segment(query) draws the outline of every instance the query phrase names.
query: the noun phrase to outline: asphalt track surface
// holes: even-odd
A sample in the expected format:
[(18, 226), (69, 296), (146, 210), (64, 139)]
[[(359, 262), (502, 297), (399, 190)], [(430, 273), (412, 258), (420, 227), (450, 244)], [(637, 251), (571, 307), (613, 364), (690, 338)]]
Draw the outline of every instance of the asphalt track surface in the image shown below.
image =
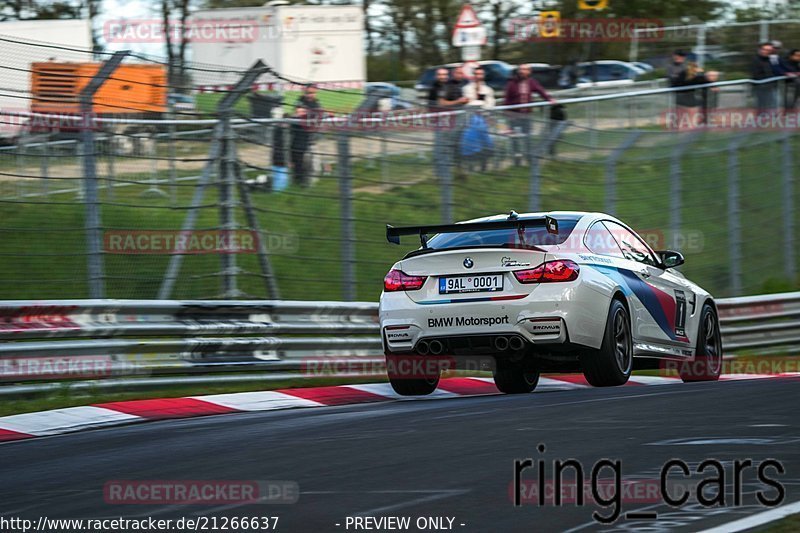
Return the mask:
[[(602, 458), (620, 459), (623, 479), (657, 480), (663, 463), (677, 457), (694, 469), (703, 459), (719, 459), (726, 468), (726, 485), (733, 485), (731, 461), (778, 459), (786, 472), (769, 474), (786, 488), (784, 503), (800, 501), (800, 423), (798, 419), (799, 378), (776, 379), (560, 391), (516, 396), (501, 395), (424, 401), (407, 401), (229, 415), (148, 423), (10, 443), (0, 445), (0, 515), (36, 519), (42, 516), (57, 518), (280, 516), (277, 531), (357, 531), (347, 525), (347, 516), (410, 516), (413, 524), (418, 517), (453, 517), (453, 530), (468, 532), (599, 530), (698, 531), (766, 510), (753, 497), (754, 491), (769, 489), (745, 472), (742, 506), (704, 508), (693, 498), (679, 509), (657, 501), (622, 501), (622, 517), (611, 527), (601, 527), (592, 519), (592, 511), (609, 512), (593, 506), (512, 504), (513, 461), (518, 458), (580, 459), (587, 471)], [(269, 505), (108, 505), (102, 492), (106, 481), (123, 479), (154, 480), (289, 480), (300, 484), (298, 503)], [(658, 512), (658, 518), (624, 518), (624, 512)], [(541, 442), (547, 447), (543, 455), (535, 449)]]

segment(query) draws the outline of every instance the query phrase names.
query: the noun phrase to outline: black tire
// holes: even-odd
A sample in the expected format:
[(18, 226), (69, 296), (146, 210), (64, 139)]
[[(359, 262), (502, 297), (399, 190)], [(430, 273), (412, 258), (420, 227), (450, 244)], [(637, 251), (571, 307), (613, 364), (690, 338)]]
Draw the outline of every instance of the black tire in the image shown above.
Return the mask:
[(403, 370), (405, 367), (402, 363), (417, 361), (424, 358), (421, 356), (410, 356), (394, 355), (386, 354), (387, 372), (391, 386), (397, 394), (405, 396), (422, 396), (430, 394), (437, 389), (440, 378), (440, 371), (436, 370), (424, 376), (413, 376)]
[(521, 362), (511, 362), (498, 358), (493, 374), (495, 384), (500, 391), (506, 394), (519, 394), (532, 392), (537, 386), (539, 379), (539, 374), (538, 370), (526, 368)]
[(712, 305), (705, 304), (701, 312), (696, 348), (696, 354), (694, 362), (688, 362), (680, 363), (680, 377), (684, 382), (717, 381), (720, 376), (722, 368), (722, 343), (718, 317)]
[(633, 359), (633, 346), (629, 313), (621, 301), (613, 299), (610, 306), (603, 341), (600, 349), (584, 353), (580, 358), (585, 378), (591, 385), (599, 387), (610, 386), (617, 386), (625, 384), (631, 375)]

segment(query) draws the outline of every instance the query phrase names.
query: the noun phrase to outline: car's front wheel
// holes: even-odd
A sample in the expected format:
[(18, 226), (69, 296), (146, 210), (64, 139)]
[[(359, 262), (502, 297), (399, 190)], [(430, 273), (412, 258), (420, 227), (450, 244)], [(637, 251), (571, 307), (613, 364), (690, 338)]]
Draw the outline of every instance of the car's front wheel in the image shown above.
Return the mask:
[(602, 344), (599, 350), (593, 350), (582, 354), (580, 358), (586, 380), (593, 386), (616, 386), (626, 384), (631, 374), (633, 358), (633, 346), (629, 313), (621, 301), (615, 299), (611, 302)]
[(386, 358), (388, 378), (393, 389), (397, 394), (405, 396), (421, 396), (430, 394), (436, 390), (440, 377), (440, 371), (437, 364), (426, 364), (425, 358), (418, 356), (391, 355), (387, 353)]
[(711, 305), (705, 304), (702, 309), (696, 347), (696, 355), (693, 363), (685, 363), (680, 365), (680, 377), (685, 382), (708, 381), (715, 381), (719, 379), (722, 369), (722, 341), (717, 314)]
[(505, 359), (498, 358), (493, 374), (495, 384), (500, 391), (507, 394), (531, 393), (536, 387), (539, 380), (539, 372), (534, 369), (527, 368), (523, 361), (517, 362), (509, 361)]

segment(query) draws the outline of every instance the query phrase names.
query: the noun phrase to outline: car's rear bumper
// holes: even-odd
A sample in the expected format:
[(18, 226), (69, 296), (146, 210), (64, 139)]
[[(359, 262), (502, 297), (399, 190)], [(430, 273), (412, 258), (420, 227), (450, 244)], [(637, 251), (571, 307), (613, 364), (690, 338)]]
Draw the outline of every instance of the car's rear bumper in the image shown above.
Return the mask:
[[(405, 292), (383, 293), (379, 313), (384, 346), (389, 353), (419, 353), (419, 342), (437, 340), (443, 343), (447, 352), (456, 355), (463, 353), (492, 353), (492, 344), (497, 337), (520, 338), (527, 345), (553, 345), (571, 343), (599, 349), (602, 340), (609, 301), (600, 294), (577, 283), (542, 285), (526, 297), (514, 300), (461, 303), (447, 303), (436, 305), (421, 305), (412, 301)], [(487, 338), (491, 344), (486, 348)]]

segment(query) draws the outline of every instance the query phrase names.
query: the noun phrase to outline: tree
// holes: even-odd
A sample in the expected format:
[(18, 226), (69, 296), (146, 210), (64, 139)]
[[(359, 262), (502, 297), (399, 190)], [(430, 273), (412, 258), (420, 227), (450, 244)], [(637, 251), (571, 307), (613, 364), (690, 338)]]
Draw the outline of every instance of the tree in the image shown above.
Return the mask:
[[(162, 0), (161, 7), (161, 15), (165, 38), (165, 51), (167, 56), (168, 72), (168, 86), (181, 93), (188, 84), (186, 77), (186, 53), (188, 42), (186, 37), (187, 27), (187, 21), (190, 14), (190, 0)], [(173, 17), (177, 14), (177, 24), (180, 29), (178, 43), (173, 43), (171, 28), (173, 24)]]

